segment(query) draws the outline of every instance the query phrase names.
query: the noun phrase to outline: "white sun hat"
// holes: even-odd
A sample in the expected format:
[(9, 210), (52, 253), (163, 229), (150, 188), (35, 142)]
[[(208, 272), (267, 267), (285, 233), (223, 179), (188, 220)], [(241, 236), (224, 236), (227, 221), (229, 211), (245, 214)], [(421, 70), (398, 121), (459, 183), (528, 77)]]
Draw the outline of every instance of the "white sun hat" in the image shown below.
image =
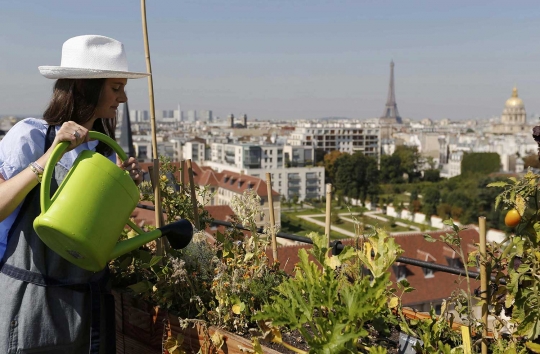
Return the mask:
[(84, 79), (107, 78), (120, 78), (133, 79), (147, 77), (150, 73), (130, 72), (128, 68), (127, 60), (123, 44), (116, 40), (108, 37), (97, 35), (84, 35), (71, 38), (64, 42), (62, 49), (61, 66), (39, 66), (38, 68), (41, 74), (47, 78), (52, 79)]

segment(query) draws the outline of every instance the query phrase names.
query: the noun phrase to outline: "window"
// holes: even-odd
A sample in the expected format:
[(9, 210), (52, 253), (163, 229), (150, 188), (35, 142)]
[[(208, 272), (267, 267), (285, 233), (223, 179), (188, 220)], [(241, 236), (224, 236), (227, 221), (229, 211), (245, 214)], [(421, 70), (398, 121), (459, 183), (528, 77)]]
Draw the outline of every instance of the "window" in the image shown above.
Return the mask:
[(407, 274), (407, 270), (406, 265), (397, 263), (395, 263), (392, 267), (395, 277), (398, 282), (404, 279), (406, 279)]
[(424, 277), (427, 278), (432, 278), (434, 277), (434, 273), (433, 269), (427, 268), (422, 267), (424, 268), (422, 268), (424, 275)]
[(464, 267), (463, 263), (460, 258), (455, 258), (445, 257), (449, 266), (453, 268), (459, 269), (463, 269)]
[(464, 265), (462, 261), (453, 249), (447, 246), (443, 246), (443, 254), (449, 266), (453, 268), (459, 269), (463, 269)]

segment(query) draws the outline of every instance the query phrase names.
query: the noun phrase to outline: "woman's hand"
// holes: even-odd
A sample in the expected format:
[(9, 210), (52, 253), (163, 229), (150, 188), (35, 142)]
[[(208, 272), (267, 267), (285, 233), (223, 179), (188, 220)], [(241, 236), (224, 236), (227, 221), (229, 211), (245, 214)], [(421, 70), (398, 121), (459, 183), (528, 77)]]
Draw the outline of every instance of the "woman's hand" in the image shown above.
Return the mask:
[(57, 133), (53, 143), (51, 147), (51, 151), (61, 142), (67, 141), (71, 144), (68, 147), (65, 152), (69, 151), (84, 143), (88, 141), (88, 130), (84, 127), (72, 121), (64, 122), (61, 127)]
[(143, 180), (143, 175), (140, 169), (138, 161), (133, 157), (129, 157), (128, 159), (123, 162), (120, 160), (118, 156), (117, 157), (117, 165), (121, 168), (127, 171), (129, 171), (130, 177), (132, 178), (136, 185), (139, 185)]

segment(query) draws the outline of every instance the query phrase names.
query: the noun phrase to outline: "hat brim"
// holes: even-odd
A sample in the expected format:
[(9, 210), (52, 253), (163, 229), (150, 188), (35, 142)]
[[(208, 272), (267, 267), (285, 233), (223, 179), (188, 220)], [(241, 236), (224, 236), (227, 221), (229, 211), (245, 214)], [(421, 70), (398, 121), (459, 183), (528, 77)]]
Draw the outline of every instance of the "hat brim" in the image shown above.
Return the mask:
[(150, 73), (129, 72), (123, 71), (117, 71), (81, 68), (75, 68), (56, 66), (39, 66), (38, 69), (43, 76), (50, 79), (86, 79), (109, 78), (118, 78), (135, 79), (147, 77), (151, 75)]

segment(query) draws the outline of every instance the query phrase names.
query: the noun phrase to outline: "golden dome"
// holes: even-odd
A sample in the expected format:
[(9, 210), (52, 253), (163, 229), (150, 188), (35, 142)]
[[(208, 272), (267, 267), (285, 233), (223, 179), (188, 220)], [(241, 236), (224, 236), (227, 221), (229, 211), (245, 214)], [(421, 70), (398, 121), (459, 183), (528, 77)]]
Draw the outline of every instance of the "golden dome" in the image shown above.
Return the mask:
[(506, 107), (509, 108), (519, 108), (524, 107), (523, 101), (518, 97), (517, 87), (516, 89), (516, 87), (513, 88), (512, 97), (507, 100), (506, 103)]

